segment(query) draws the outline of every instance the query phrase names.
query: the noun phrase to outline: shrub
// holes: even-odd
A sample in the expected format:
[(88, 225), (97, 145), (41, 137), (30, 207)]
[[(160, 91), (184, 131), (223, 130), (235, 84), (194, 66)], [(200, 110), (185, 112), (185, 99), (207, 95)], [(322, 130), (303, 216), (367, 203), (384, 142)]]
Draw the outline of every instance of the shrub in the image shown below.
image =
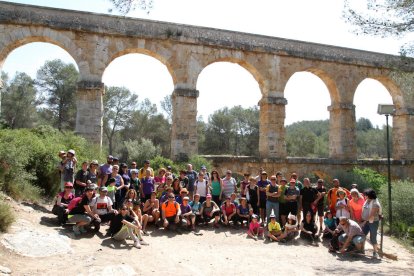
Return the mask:
[(182, 169), (186, 169), (186, 165), (188, 164), (192, 164), (193, 168), (193, 170), (197, 171), (197, 172), (201, 170), (201, 166), (203, 165), (206, 166), (208, 172), (209, 171), (210, 171), (212, 167), (212, 165), (210, 161), (209, 161), (205, 158), (199, 155), (192, 155), (188, 161), (189, 162), (182, 162), (178, 164), (179, 168)]
[(334, 173), (333, 178), (337, 178), (340, 182), (342, 187), (349, 189), (351, 188), (351, 184), (355, 183), (358, 184), (358, 191), (362, 191), (368, 188), (373, 188), (376, 192), (380, 192), (380, 187), (386, 182), (386, 178), (374, 170), (365, 168), (365, 169), (354, 168), (352, 171), (341, 170)]
[(124, 143), (128, 153), (128, 164), (132, 161), (136, 161), (137, 163), (142, 165), (145, 160), (151, 160), (153, 159), (161, 153), (161, 149), (159, 146), (155, 146), (152, 142), (152, 141), (148, 139), (142, 138), (140, 141), (134, 140), (125, 141)]
[(154, 169), (155, 173), (156, 174), (159, 169), (162, 168), (166, 168), (167, 166), (171, 166), (173, 172), (177, 172), (178, 170), (178, 168), (176, 164), (171, 160), (161, 156), (159, 155), (149, 161), (151, 161), (151, 167)]
[(0, 232), (6, 232), (9, 227), (14, 221), (15, 220), (14, 215), (11, 208), (8, 204), (1, 202), (0, 203)]

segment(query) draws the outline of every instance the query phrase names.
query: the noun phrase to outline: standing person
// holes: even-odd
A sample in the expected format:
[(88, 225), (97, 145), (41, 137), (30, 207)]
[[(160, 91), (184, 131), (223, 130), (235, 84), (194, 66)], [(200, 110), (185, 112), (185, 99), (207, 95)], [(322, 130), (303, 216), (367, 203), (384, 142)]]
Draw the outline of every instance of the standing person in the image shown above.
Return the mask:
[(214, 216), (214, 227), (217, 228), (219, 227), (218, 224), (220, 216), (220, 209), (217, 204), (213, 201), (212, 202), (212, 197), (209, 193), (208, 195), (207, 193), (206, 200), (201, 206), (200, 215), (202, 223), (203, 222), (204, 222), (206, 226), (211, 220)]
[(187, 176), (186, 175), (186, 171), (184, 170), (180, 170), (179, 172), (179, 176), (178, 180), (179, 178), (181, 188), (186, 188), (186, 190), (189, 184), (189, 180)]
[(174, 230), (176, 230), (177, 224), (179, 223), (180, 219), (181, 211), (180, 206), (176, 201), (175, 203), (175, 198), (174, 194), (170, 193), (168, 196), (168, 201), (164, 202), (162, 205), (162, 217), (163, 225), (164, 229), (169, 230), (169, 229)]
[(64, 192), (64, 183), (65, 183), (64, 179), (63, 168), (64, 168), (63, 163), (66, 158), (66, 152), (64, 151), (59, 151), (58, 155), (61, 160), (59, 162), (57, 166), (58, 172), (59, 170), (60, 180), (60, 192)]
[(250, 174), (248, 173), (244, 173), (244, 177), (243, 179), (240, 183), (240, 196), (242, 197), (246, 197), (246, 188), (249, 184), (249, 180)]
[(156, 188), (157, 194), (157, 198), (160, 198), (162, 194), (165, 190), (166, 176), (166, 169), (164, 168), (160, 168), (158, 171), (157, 177), (156, 175), (154, 178), (154, 180)]
[(287, 187), (285, 191), (286, 207), (286, 212), (296, 216), (296, 215), (298, 211), (298, 199), (300, 195), (299, 187), (298, 189), (295, 184), (296, 180), (291, 178), (289, 187)]
[(257, 182), (258, 181), (261, 179), (261, 175), (263, 171), (265, 171), (263, 167), (260, 167), (258, 171), (258, 175), (255, 177)]
[(266, 203), (266, 213), (267, 221), (269, 224), (270, 220), (270, 216), (272, 213), (276, 216), (275, 217), (279, 218), (279, 197), (280, 197), (278, 185), (276, 183), (277, 179), (275, 175), (270, 176), (270, 183), (266, 188), (266, 194), (267, 198)]
[(145, 160), (143, 164), (143, 167), (139, 170), (138, 177), (140, 179), (141, 179), (145, 177), (147, 173), (147, 172), (145, 171), (150, 170), (150, 175), (153, 179), (154, 175), (154, 171), (153, 170), (150, 166), (150, 162), (149, 160)]
[(261, 224), (264, 225), (266, 216), (265, 217), (266, 207), (266, 188), (270, 183), (270, 182), (267, 177), (267, 173), (266, 171), (262, 171), (260, 178), (260, 179), (257, 183), (259, 193), (258, 202), (259, 209), (261, 220)]
[(128, 190), (130, 189), (130, 185), (131, 179), (128, 172), (129, 172), (128, 167), (126, 163), (122, 163), (120, 167), (121, 172), (120, 173), (120, 174), (122, 178), (124, 183), (124, 187), (121, 190), (121, 198), (124, 199)]
[[(303, 185), (301, 181), (298, 180), (298, 176), (296, 172), (292, 172), (291, 175), (291, 179), (295, 179), (295, 185), (299, 190), (300, 192), (303, 188)], [(300, 222), (302, 218), (301, 214), (302, 210), (302, 204), (301, 206), (300, 196), (298, 199), (298, 207), (296, 217), (297, 215), (298, 223)]]
[(218, 171), (214, 170), (211, 173), (211, 193), (213, 201), (219, 206), (221, 206), (222, 195), (223, 187), (223, 182), (218, 173)]
[(53, 214), (57, 215), (59, 224), (62, 225), (66, 223), (68, 219), (68, 216), (69, 210), (67, 209), (70, 202), (72, 200), (75, 198), (74, 194), (72, 193), (73, 185), (71, 182), (66, 182), (64, 185), (64, 192), (60, 192), (57, 197), (56, 203), (53, 207), (52, 212)]
[(107, 161), (106, 163), (101, 165), (99, 168), (98, 177), (99, 175), (98, 182), (98, 186), (100, 187), (106, 184), (112, 173), (112, 169), (113, 157), (112, 155), (108, 155), (107, 157)]
[(202, 172), (204, 176), (204, 179), (208, 182), (206, 183), (210, 183), (210, 175), (208, 171), (207, 172), (207, 168), (204, 164), (203, 166), (202, 164), (200, 172)]
[(200, 203), (202, 204), (205, 200), (208, 193), (208, 187), (207, 180), (204, 178), (204, 174), (201, 170), (199, 174), (198, 173), (198, 178), (196, 182), (195, 183), (195, 193), (200, 195)]
[(315, 213), (311, 206), (315, 201), (318, 197), (318, 192), (315, 188), (311, 187), (310, 181), (309, 178), (304, 178), (303, 183), (303, 187), (300, 191), (300, 206), (302, 206), (303, 213), (304, 217), (309, 211), (311, 214), (313, 219)]
[(134, 189), (136, 191), (137, 195), (137, 199), (141, 199), (142, 195), (142, 190), (141, 183), (138, 177), (138, 169), (131, 169), (130, 172), (131, 176), (130, 183), (130, 189)]
[(226, 175), (223, 179), (222, 177), (223, 188), (222, 193), (224, 197), (230, 197), (233, 192), (236, 193), (237, 193), (237, 184), (236, 180), (232, 177), (232, 173), (230, 169), (226, 171)]
[(137, 170), (138, 173), (137, 163), (134, 161), (132, 161), (131, 164), (130, 169), (128, 169), (128, 174), (131, 179), (132, 175), (131, 170)]
[(142, 189), (145, 202), (151, 198), (151, 193), (155, 191), (155, 183), (153, 178), (151, 175), (151, 170), (149, 169), (148, 168), (145, 172), (145, 176), (141, 179)]
[(249, 180), (249, 184), (246, 188), (246, 195), (248, 195), (248, 201), (252, 207), (253, 209), (253, 213), (257, 215), (259, 214), (258, 202), (259, 200), (259, 189), (257, 185), (256, 186), (257, 181), (255, 177), (250, 177)]
[(326, 193), (326, 189), (323, 184), (324, 184), (324, 180), (322, 179), (318, 179), (317, 184), (316, 190), (318, 191), (318, 196), (314, 203), (317, 207), (317, 211), (319, 222), (319, 234), (322, 233), (322, 224), (324, 220), (324, 202)]
[(363, 231), (366, 236), (370, 232), (370, 240), (374, 250), (373, 255), (374, 258), (378, 258), (378, 250), (377, 235), (380, 217), (382, 212), (381, 210), (381, 206), (377, 198), (376, 192), (372, 189), (368, 189), (364, 191), (367, 199), (363, 206), (362, 216), (362, 220), (364, 221), (363, 227)]
[(117, 172), (119, 172), (119, 166), (117, 165), (113, 165), (112, 170), (110, 177), (111, 178), (115, 179), (115, 209), (117, 209), (122, 205), (124, 198), (122, 198), (121, 190), (123, 189), (124, 185), (123, 179), (121, 175)]
[(98, 184), (98, 168), (99, 164), (97, 160), (93, 160), (90, 164), (88, 170), (89, 171), (88, 178), (91, 182), (91, 183)]
[(187, 189), (189, 192), (189, 197), (192, 198), (193, 198), (194, 190), (194, 184), (197, 179), (197, 172), (193, 170), (193, 168), (192, 164), (187, 164), (186, 169), (186, 175), (188, 179), (189, 180)]
[(87, 232), (84, 226), (88, 225), (95, 219), (99, 220), (99, 216), (96, 214), (94, 214), (90, 207), (91, 201), (94, 195), (94, 187), (90, 186), (86, 186), (85, 193), (79, 202), (75, 205), (73, 209), (70, 210), (68, 217), (68, 221), (76, 224), (72, 227), (75, 234), (76, 235)]
[(365, 201), (363, 197), (359, 192), (358, 190), (354, 188), (355, 189), (351, 189), (350, 194), (351, 192), (351, 198), (348, 202), (348, 205), (350, 213), (350, 218), (360, 224), (361, 224), (362, 220), (362, 211)]
[(338, 197), (335, 208), (336, 208), (336, 216), (339, 217), (343, 217), (350, 218), (350, 212), (348, 204), (348, 199), (344, 190), (340, 189), (337, 190)]
[(66, 153), (66, 157), (62, 162), (63, 170), (62, 168), (63, 178), (64, 182), (69, 182), (74, 183), (74, 176), (76, 168), (77, 162), (77, 160), (75, 156), (75, 151), (72, 149)]
[(134, 242), (134, 247), (140, 249), (141, 247), (140, 241), (138, 237), (137, 237), (135, 233), (134, 229), (140, 230), (141, 228), (137, 219), (133, 217), (128, 214), (129, 208), (125, 205), (123, 205), (120, 210), (119, 214), (116, 215), (111, 221), (109, 231), (113, 239), (120, 241), (125, 241), (129, 236)]
[(180, 180), (179, 178), (175, 178), (174, 180), (173, 178), (172, 186), (174, 195), (176, 196), (180, 195), (181, 190), (182, 188), (180, 184)]
[(337, 216), (336, 215), (336, 203), (338, 198), (338, 194), (337, 191), (341, 188), (348, 196), (350, 193), (347, 189), (343, 188), (340, 187), (340, 183), (338, 179), (333, 179), (333, 185), (334, 187), (329, 190), (327, 196), (327, 204), (329, 209), (333, 215), (334, 216), (339, 217)]
[(87, 185), (88, 185), (87, 182), (89, 179), (88, 162), (86, 161), (85, 160), (82, 164), (81, 169), (76, 173), (75, 180), (75, 186), (74, 184), (75, 192), (75, 196), (77, 197), (81, 196), (84, 192)]
[(289, 214), (289, 211), (287, 207), (285, 195), (285, 191), (287, 188), (287, 180), (283, 177), (282, 177), (279, 182), (279, 195), (280, 193), (279, 202), (279, 209), (281, 225), (283, 228), (286, 223), (288, 214)]

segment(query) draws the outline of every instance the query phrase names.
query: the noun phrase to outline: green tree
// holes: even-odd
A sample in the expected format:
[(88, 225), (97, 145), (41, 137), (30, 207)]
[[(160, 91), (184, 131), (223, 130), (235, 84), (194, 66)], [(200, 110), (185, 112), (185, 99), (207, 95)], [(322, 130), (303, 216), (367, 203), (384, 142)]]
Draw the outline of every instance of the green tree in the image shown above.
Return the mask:
[(104, 96), (103, 103), (104, 108), (103, 125), (103, 129), (105, 134), (108, 141), (109, 154), (113, 154), (114, 148), (114, 140), (115, 134), (125, 127), (126, 124), (131, 117), (132, 112), (135, 110), (138, 104), (138, 96), (131, 93), (127, 88), (123, 87), (108, 87)]
[[(357, 0), (344, 0), (344, 17), (346, 21), (352, 24), (357, 28), (353, 31), (359, 34), (370, 35), (384, 37), (389, 36), (398, 37), (400, 38), (413, 32), (414, 28), (414, 15), (413, 11), (414, 5), (414, 0), (363, 0), (365, 1)], [(401, 47), (401, 54), (405, 55), (414, 53), (414, 46), (413, 42), (409, 42)], [(366, 8), (361, 10), (360, 7), (362, 2)]]
[(2, 93), (1, 109), (2, 111), (1, 116), (7, 126), (13, 129), (20, 128), (30, 128), (34, 126), (37, 118), (36, 107), (38, 103), (36, 99), (37, 93), (34, 80), (25, 73), (18, 72), (8, 85), (6, 87)]
[(45, 119), (51, 122), (53, 126), (61, 131), (64, 130), (73, 130), (75, 126), (76, 114), (76, 105), (75, 100), (76, 90), (76, 86), (79, 74), (73, 64), (66, 64), (62, 61), (58, 59), (50, 61), (46, 61), (44, 65), (37, 71), (37, 76), (36, 83), (39, 91), (43, 94), (45, 103), (49, 112), (45, 112), (41, 114), (51, 117)]
[(359, 131), (367, 131), (374, 128), (370, 120), (366, 118), (359, 118), (357, 122), (356, 123), (356, 130)]

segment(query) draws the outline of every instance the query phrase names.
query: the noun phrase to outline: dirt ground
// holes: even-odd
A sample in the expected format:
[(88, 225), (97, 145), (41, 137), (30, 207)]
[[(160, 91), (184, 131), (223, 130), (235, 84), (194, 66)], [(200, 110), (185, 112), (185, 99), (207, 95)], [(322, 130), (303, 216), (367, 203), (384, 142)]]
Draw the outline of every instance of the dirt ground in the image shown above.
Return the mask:
[[(387, 237), (384, 238), (384, 251), (399, 256), (397, 261), (384, 258), (376, 260), (371, 258), (372, 252), (371, 246), (367, 243), (366, 256), (354, 256), (328, 253), (326, 244), (321, 242), (318, 246), (309, 245), (298, 240), (284, 244), (271, 243), (266, 240), (255, 241), (246, 237), (246, 229), (200, 227), (201, 236), (190, 232), (185, 232), (181, 235), (174, 233), (168, 233), (161, 229), (149, 228), (150, 235), (145, 240), (151, 244), (140, 249), (133, 248), (131, 239), (121, 244), (106, 236), (106, 227), (101, 227), (99, 234), (87, 233), (75, 238), (70, 227), (58, 227), (54, 215), (49, 212), (51, 206), (39, 206), (15, 204), (14, 208), (17, 212), (20, 224), (23, 220), (23, 227), (50, 235), (61, 234), (69, 237), (71, 251), (47, 257), (31, 257), (23, 256), (11, 250), (0, 243), (0, 265), (10, 268), (13, 275), (155, 275), (165, 274), (188, 275), (216, 275), (221, 274), (262, 275), (267, 272), (276, 275), (356, 275), (376, 274), (381, 275), (413, 275), (414, 255)], [(9, 235), (23, 230), (14, 226), (10, 231)], [(5, 234), (2, 234), (0, 240), (4, 240)], [(30, 238), (23, 242), (31, 243)]]

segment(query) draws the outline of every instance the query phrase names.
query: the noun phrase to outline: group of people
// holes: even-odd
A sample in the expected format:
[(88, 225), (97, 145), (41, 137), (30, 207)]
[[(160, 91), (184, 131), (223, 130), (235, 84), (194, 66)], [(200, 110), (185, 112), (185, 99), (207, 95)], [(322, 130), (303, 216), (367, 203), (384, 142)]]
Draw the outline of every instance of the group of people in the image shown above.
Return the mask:
[(299, 237), (313, 243), (317, 242), (321, 236), (330, 240), (330, 251), (364, 250), (365, 236), (370, 232), (370, 240), (374, 249), (374, 257), (378, 257), (377, 234), (379, 221), (381, 217), (381, 207), (373, 190), (368, 190), (361, 194), (355, 183), (350, 191), (341, 187), (338, 179), (333, 179), (333, 188), (327, 191), (322, 178), (317, 181), (316, 187), (312, 186), (309, 178), (304, 178), (302, 183), (295, 172), (287, 179), (280, 172), (270, 175), (261, 167), (256, 177), (246, 173), (239, 184), (228, 169), (222, 178), (217, 170), (208, 171), (204, 165), (196, 172), (190, 163), (175, 176), (171, 167), (161, 168), (155, 173), (147, 159), (139, 170), (135, 161), (128, 165), (111, 156), (107, 156), (107, 162), (99, 166), (97, 161), (83, 162), (80, 169), (76, 172), (77, 161), (73, 150), (59, 152), (60, 162), (58, 166), (61, 176), (61, 191), (58, 195), (53, 210), (61, 224), (68, 222), (73, 223), (73, 231), (77, 236), (91, 227), (98, 232), (101, 224), (109, 224), (109, 231), (113, 238), (119, 240), (131, 237), (136, 247), (140, 248), (142, 244), (147, 244), (142, 237), (148, 235), (147, 228), (149, 224), (175, 231), (187, 230), (194, 231), (198, 226), (210, 224), (214, 227), (234, 225), (247, 228), (247, 235), (255, 240), (266, 235), (270, 241), (283, 242)]

